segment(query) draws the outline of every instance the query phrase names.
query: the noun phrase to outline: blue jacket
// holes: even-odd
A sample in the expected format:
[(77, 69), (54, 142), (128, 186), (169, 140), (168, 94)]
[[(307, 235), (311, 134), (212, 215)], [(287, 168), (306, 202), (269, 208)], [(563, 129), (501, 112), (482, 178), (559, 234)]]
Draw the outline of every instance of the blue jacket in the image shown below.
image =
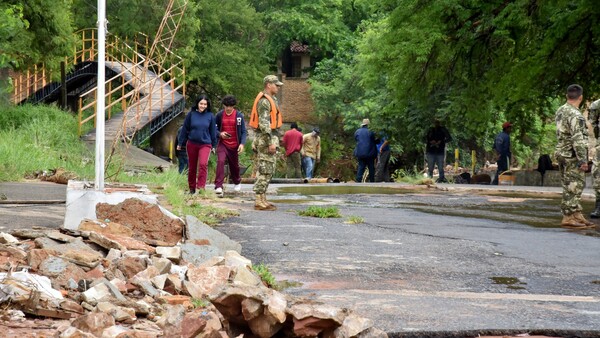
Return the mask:
[(357, 143), (354, 152), (354, 156), (360, 159), (365, 159), (376, 158), (377, 156), (376, 140), (374, 132), (370, 131), (367, 126), (363, 126), (355, 132), (355, 139)]
[(494, 142), (494, 150), (503, 157), (508, 157), (509, 159), (511, 158), (510, 143), (510, 138), (509, 134), (504, 131), (503, 131), (497, 135)]
[(186, 116), (183, 124), (182, 131), (178, 138), (178, 144), (183, 147), (188, 140), (198, 145), (209, 144), (214, 148), (217, 146), (217, 140), (216, 123), (214, 115), (208, 111), (200, 112), (196, 109), (192, 109)]
[[(236, 130), (237, 134), (238, 144), (245, 144), (247, 136), (247, 132), (243, 115), (241, 112), (236, 110)], [(222, 118), (225, 110), (222, 110), (217, 113), (216, 118), (217, 134), (220, 133), (222, 122)]]

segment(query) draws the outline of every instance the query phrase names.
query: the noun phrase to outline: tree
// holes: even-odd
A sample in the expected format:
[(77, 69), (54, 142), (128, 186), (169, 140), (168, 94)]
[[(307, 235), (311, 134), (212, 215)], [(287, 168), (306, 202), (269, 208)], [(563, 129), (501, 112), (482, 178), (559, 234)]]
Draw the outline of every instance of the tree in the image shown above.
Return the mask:
[(10, 67), (16, 70), (23, 69), (44, 62), (49, 70), (57, 69), (64, 56), (72, 51), (74, 40), (72, 34), (70, 4), (69, 0), (32, 0), (24, 2), (16, 0), (7, 0), (0, 3), (0, 68)]

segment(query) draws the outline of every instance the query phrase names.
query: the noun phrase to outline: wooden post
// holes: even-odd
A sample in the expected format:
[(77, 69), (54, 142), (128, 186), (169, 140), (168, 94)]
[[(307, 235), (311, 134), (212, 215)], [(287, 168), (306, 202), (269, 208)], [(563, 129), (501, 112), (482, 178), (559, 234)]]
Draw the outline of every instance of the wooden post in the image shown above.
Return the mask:
[(459, 150), (457, 147), (455, 150), (455, 157), (454, 172), (456, 173), (458, 172), (459, 156)]
[(476, 151), (474, 150), (472, 150), (471, 155), (471, 175), (475, 175), (476, 157)]
[(79, 110), (78, 119), (78, 136), (81, 137), (82, 129), (82, 108), (82, 97), (79, 97), (79, 104), (78, 102), (79, 107), (78, 112)]

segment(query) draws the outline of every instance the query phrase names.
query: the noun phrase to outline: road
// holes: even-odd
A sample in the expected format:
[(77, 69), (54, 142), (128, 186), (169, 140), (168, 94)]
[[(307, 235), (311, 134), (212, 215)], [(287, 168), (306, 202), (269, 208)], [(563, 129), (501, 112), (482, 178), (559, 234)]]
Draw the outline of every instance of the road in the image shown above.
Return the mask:
[[(248, 202), (238, 217), (227, 220), (218, 229), (243, 245), (242, 254), (256, 263), (265, 263), (278, 279), (301, 284), (287, 289), (288, 293), (305, 296), (357, 310), (362, 315), (374, 319), (376, 326), (390, 333), (405, 336), (410, 333), (436, 332), (456, 335), (481, 332), (509, 333), (535, 331), (565, 335), (590, 331), (590, 336), (600, 336), (600, 235), (597, 230), (574, 232), (561, 229), (558, 189), (541, 188), (531, 194), (516, 190), (503, 192), (492, 189), (479, 191), (454, 189), (448, 184), (448, 191), (433, 189), (414, 189), (395, 185), (360, 187), (326, 185), (321, 187), (279, 188), (280, 195), (270, 198), (280, 208), (275, 212), (252, 211)], [(297, 211), (306, 209), (310, 205), (336, 206), (344, 217), (325, 219), (299, 216)], [(364, 224), (345, 223), (351, 216), (363, 218)], [(590, 200), (585, 202), (586, 211), (592, 209)]]
[[(557, 188), (512, 187), (508, 188), (443, 185), (438, 189), (388, 184), (384, 186), (368, 185), (327, 184), (316, 186), (270, 186), (279, 193), (268, 197), (280, 207), (276, 212), (253, 211), (250, 185), (243, 185), (243, 194), (218, 200), (221, 205), (240, 210), (240, 216), (226, 220), (217, 229), (243, 244), (242, 254), (254, 262), (267, 264), (278, 280), (291, 282), (285, 292), (354, 309), (394, 336), (414, 337), (453, 337), (476, 336), (480, 333), (492, 334), (535, 332), (556, 336), (599, 337), (600, 333), (600, 235), (597, 230), (574, 232), (559, 228), (559, 192)], [(48, 183), (1, 183), (0, 192), (8, 197), (0, 206), (1, 231), (34, 226), (59, 227), (64, 217), (64, 204), (6, 204), (12, 200), (64, 200), (66, 187)], [(297, 212), (311, 205), (337, 207), (343, 217), (326, 219), (299, 216)], [(592, 207), (592, 194), (586, 189), (584, 207), (588, 212)], [(364, 219), (359, 225), (346, 223), (351, 217)]]

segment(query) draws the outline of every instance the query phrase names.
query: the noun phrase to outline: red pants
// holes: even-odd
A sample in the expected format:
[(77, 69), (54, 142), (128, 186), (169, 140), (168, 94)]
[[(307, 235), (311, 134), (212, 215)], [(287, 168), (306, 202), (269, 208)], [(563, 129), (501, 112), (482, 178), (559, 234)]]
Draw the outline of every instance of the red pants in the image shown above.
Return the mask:
[(204, 189), (206, 184), (207, 176), (208, 162), (212, 145), (210, 144), (198, 144), (188, 141), (186, 146), (189, 161), (188, 166), (188, 184), (191, 192), (197, 189)]
[(225, 171), (224, 169), (226, 161), (229, 165), (229, 170), (230, 176), (234, 184), (239, 184), (241, 181), (240, 175), (239, 160), (237, 149), (230, 149), (220, 142), (218, 143), (217, 150), (217, 161), (215, 183), (215, 188), (223, 187), (224, 180), (225, 176)]

